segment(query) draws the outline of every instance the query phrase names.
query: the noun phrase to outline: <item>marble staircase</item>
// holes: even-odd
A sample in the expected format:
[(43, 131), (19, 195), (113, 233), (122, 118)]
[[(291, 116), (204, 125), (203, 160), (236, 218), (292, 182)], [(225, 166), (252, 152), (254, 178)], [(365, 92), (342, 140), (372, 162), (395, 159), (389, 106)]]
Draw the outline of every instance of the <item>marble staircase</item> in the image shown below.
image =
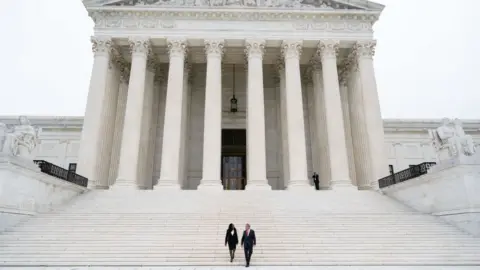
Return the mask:
[(194, 191), (123, 191), (106, 190), (90, 192), (54, 212), (38, 216), (0, 235), (0, 267), (20, 267), (47, 266), (51, 267), (124, 266), (138, 267), (173, 266), (217, 266), (244, 265), (243, 251), (239, 246), (234, 262), (230, 263), (227, 249), (224, 245), (225, 231), (229, 223), (235, 223), (240, 234), (247, 221), (256, 232), (258, 242), (252, 257), (252, 266), (318, 266), (372, 266), (480, 266), (480, 240), (464, 233), (432, 216), (420, 214), (380, 194), (370, 191), (322, 191), (316, 192), (272, 191), (226, 191), (222, 192)]

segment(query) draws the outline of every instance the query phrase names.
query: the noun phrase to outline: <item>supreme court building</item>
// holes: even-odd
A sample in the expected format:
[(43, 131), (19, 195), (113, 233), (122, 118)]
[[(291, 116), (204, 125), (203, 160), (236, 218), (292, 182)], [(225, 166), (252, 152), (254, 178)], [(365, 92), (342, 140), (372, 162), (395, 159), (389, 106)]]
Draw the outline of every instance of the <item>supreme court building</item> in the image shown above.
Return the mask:
[(384, 146), (384, 133), (373, 64), (376, 42), (373, 38), (372, 28), (384, 7), (371, 1), (353, 0), (83, 0), (84, 4), (95, 23), (95, 33), (92, 38), (94, 61), (78, 157), (77, 173), (88, 177), (91, 188), (132, 189), (141, 188), (178, 189), (195, 186), (199, 189), (311, 189), (309, 172), (316, 171), (319, 175), (321, 188), (356, 187), (363, 189), (376, 188), (376, 180), (389, 174), (387, 156)]

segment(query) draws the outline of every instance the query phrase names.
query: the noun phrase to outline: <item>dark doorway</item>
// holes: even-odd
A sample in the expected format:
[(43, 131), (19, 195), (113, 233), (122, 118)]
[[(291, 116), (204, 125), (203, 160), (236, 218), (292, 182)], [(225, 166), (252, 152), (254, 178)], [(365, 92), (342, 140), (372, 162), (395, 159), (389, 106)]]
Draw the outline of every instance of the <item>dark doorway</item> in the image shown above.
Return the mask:
[(221, 171), (222, 183), (225, 190), (244, 190), (247, 183), (246, 174), (246, 129), (222, 129), (222, 148)]

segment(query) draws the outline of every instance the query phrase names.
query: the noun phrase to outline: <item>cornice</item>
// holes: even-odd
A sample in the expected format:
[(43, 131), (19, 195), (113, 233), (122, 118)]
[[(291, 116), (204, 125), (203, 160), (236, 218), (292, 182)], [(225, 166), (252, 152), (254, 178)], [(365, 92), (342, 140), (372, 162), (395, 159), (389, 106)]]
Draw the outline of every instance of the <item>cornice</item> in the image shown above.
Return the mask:
[(170, 20), (179, 19), (212, 20), (231, 21), (235, 20), (240, 21), (293, 21), (298, 20), (303, 21), (307, 20), (313, 22), (325, 22), (325, 20), (342, 21), (346, 20), (363, 21), (373, 24), (379, 19), (381, 11), (349, 10), (324, 10), (306, 9), (294, 10), (286, 8), (256, 8), (248, 7), (223, 9), (221, 8), (210, 8), (206, 7), (198, 8), (185, 7), (181, 8), (177, 7), (158, 7), (126, 6), (90, 7), (87, 9), (90, 17), (92, 17), (98, 26), (98, 20), (117, 17), (137, 19), (139, 20), (152, 19)]

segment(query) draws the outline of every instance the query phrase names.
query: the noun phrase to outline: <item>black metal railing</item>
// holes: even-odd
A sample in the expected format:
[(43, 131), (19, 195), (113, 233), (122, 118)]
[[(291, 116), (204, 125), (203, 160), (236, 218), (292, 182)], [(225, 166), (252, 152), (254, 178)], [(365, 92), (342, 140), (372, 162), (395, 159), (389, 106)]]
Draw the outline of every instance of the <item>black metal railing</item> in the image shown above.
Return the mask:
[(43, 160), (34, 160), (34, 163), (38, 165), (41, 171), (42, 172), (57, 178), (85, 187), (87, 187), (88, 183), (88, 179), (87, 178), (82, 176), (75, 173), (75, 171), (70, 171), (48, 162)]
[(381, 188), (383, 188), (412, 179), (418, 177), (427, 173), (429, 168), (437, 164), (434, 162), (425, 162), (420, 164), (412, 166), (409, 168), (383, 178), (378, 180), (380, 189)]

